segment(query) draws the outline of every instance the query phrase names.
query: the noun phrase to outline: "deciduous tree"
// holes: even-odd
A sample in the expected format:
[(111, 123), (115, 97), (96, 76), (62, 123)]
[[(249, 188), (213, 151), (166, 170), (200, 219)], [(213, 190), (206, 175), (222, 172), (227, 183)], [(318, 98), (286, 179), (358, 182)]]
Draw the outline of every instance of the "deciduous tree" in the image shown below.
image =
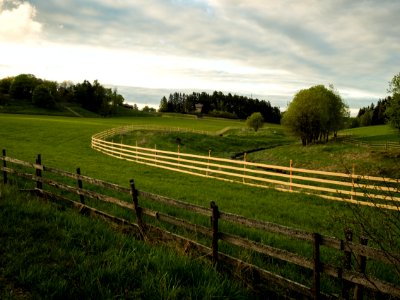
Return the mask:
[(389, 90), (387, 90), (393, 94), (391, 98), (388, 102), (386, 113), (387, 116), (390, 124), (395, 128), (399, 129), (400, 131), (400, 73), (393, 77), (389, 84)]
[(324, 85), (319, 85), (299, 91), (293, 99), (283, 117), (283, 124), (295, 135), (299, 137), (304, 145), (319, 141), (328, 141), (329, 135), (333, 132), (335, 136), (338, 130), (342, 128), (345, 119), (348, 115), (348, 109), (337, 92), (331, 86), (329, 90)]
[(261, 113), (260, 112), (256, 112), (247, 118), (246, 123), (247, 127), (252, 128), (257, 132), (259, 128), (261, 128), (263, 125), (264, 120)]
[(35, 88), (37, 86), (42, 83), (42, 81), (31, 74), (21, 74), (17, 76), (16, 76), (13, 80), (10, 87), (10, 96), (15, 99), (20, 100), (30, 100), (32, 99), (32, 95)]
[(32, 101), (35, 105), (40, 107), (47, 108), (53, 108), (56, 104), (54, 96), (52, 95), (51, 88), (47, 85), (45, 84), (41, 84), (37, 86), (33, 92)]

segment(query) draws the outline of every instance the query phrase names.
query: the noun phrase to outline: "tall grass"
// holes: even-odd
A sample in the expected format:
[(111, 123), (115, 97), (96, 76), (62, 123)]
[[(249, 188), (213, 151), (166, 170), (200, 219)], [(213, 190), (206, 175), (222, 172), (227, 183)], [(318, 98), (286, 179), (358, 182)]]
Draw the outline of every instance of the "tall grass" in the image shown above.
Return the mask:
[[(219, 150), (228, 147), (222, 143), (225, 137), (230, 137), (231, 144), (236, 146), (235, 139), (242, 140), (244, 144), (254, 147), (253, 141), (246, 141), (246, 137), (255, 140), (259, 138), (274, 142), (291, 143), (291, 139), (284, 136), (279, 126), (267, 128), (257, 134), (244, 130), (244, 125), (241, 121), (210, 119), (194, 119), (188, 115), (177, 118), (167, 116), (159, 117), (98, 119), (1, 115), (0, 122), (1, 148), (6, 148), (10, 156), (33, 162), (37, 153), (42, 153), (43, 164), (74, 172), (76, 167), (81, 167), (82, 174), (127, 186), (130, 178), (134, 179), (138, 189), (205, 206), (213, 199), (221, 210), (238, 214), (248, 217), (343, 238), (343, 228), (349, 224), (343, 224), (343, 217), (349, 217), (351, 212), (347, 205), (307, 195), (284, 193), (272, 190), (250, 187), (238, 184), (197, 177), (124, 161), (104, 155), (89, 148), (91, 135), (105, 129), (130, 124), (168, 126), (212, 131), (217, 132), (229, 127), (234, 129), (225, 131), (216, 144)], [(296, 167), (305, 167), (318, 169), (337, 170), (344, 158), (349, 158), (349, 162), (361, 162), (367, 164), (371, 161), (370, 156), (365, 156), (356, 149), (338, 144), (317, 145), (309, 147), (302, 147), (298, 144), (279, 146), (260, 152), (249, 155), (251, 160), (265, 162), (269, 164), (287, 165), (292, 158)], [(262, 235), (260, 238), (280, 246), (284, 245), (289, 250), (298, 248), (298, 244), (285, 240)], [(191, 137), (190, 144), (192, 149), (201, 149), (206, 143), (202, 143)], [(157, 143), (163, 143), (163, 136), (153, 135)], [(289, 268), (288, 273), (292, 272), (292, 278), (296, 279), (298, 272)], [(173, 144), (177, 139), (170, 135), (166, 141)], [(234, 232), (233, 233), (247, 234), (248, 232)], [(378, 157), (376, 163), (382, 163)], [(347, 163), (342, 166), (347, 169)], [(143, 202), (143, 206), (149, 205)], [(268, 265), (274, 266), (273, 262)]]
[(72, 211), (60, 211), (53, 205), (18, 192), (15, 188), (0, 186), (0, 221), (1, 225), (0, 236), (0, 295), (2, 299), (13, 298), (17, 292), (22, 296), (27, 298), (74, 299), (110, 299), (114, 298), (147, 299), (205, 299), (218, 298), (241, 299), (252, 298), (247, 291), (217, 272), (207, 264), (203, 264), (201, 259), (196, 261), (181, 256), (172, 249), (164, 247), (152, 247), (136, 240), (131, 236), (114, 231), (106, 224), (100, 221), (87, 218)]

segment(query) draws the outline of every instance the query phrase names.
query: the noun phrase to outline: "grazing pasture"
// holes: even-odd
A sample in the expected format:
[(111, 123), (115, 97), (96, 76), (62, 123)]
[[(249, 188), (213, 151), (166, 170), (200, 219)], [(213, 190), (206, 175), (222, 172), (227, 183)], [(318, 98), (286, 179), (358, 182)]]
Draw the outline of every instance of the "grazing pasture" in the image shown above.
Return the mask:
[[(90, 139), (92, 135), (106, 129), (126, 125), (149, 125), (178, 127), (216, 132), (228, 127), (237, 128), (239, 137), (246, 132), (244, 123), (239, 121), (218, 119), (196, 119), (190, 116), (172, 117), (118, 118), (76, 118), (20, 115), (0, 115), (1, 148), (7, 149), (8, 155), (32, 162), (39, 152), (47, 164), (74, 172), (76, 167), (80, 167), (83, 174), (128, 186), (129, 179), (134, 177), (141, 189), (177, 199), (199, 204), (203, 204), (213, 200), (230, 207), (231, 212), (281, 224), (311, 230), (317, 230), (322, 233), (338, 235), (342, 234), (342, 224), (337, 224), (335, 220), (343, 209), (344, 205), (307, 195), (292, 195), (271, 190), (247, 187), (233, 183), (219, 182), (205, 178), (200, 178), (143, 165), (125, 162), (102, 154), (90, 148)], [(364, 160), (358, 162), (356, 154), (360, 152), (358, 148), (352, 150), (347, 146), (351, 154), (342, 154), (342, 145), (331, 144), (302, 147), (295, 141), (281, 133), (280, 141), (288, 144), (247, 155), (251, 161), (258, 161), (279, 165), (288, 165), (290, 158), (296, 167), (323, 169), (342, 172), (344, 168), (351, 168), (351, 165), (341, 166), (341, 157), (350, 157), (351, 163), (368, 163)], [(266, 125), (258, 134), (250, 133), (249, 140), (271, 130)], [(230, 153), (255, 147), (251, 140), (250, 146), (236, 149)], [(225, 133), (229, 138), (236, 129)], [(223, 149), (225, 145), (218, 148)]]
[[(290, 159), (303, 168), (313, 168), (330, 170), (342, 167), (336, 160), (347, 156), (349, 161), (343, 162), (343, 168), (349, 168), (348, 163), (352, 164), (358, 162), (356, 154), (360, 152), (358, 148), (338, 144), (314, 145), (310, 147), (301, 147), (299, 143), (286, 135), (279, 126), (267, 126), (256, 133), (247, 131), (243, 122), (231, 120), (211, 119), (199, 119), (189, 116), (169, 116), (101, 119), (95, 118), (79, 118), (7, 115), (0, 115), (0, 132), (1, 138), (0, 147), (6, 149), (9, 156), (33, 162), (37, 154), (41, 154), (45, 164), (73, 172), (80, 166), (82, 174), (101, 179), (129, 187), (129, 179), (134, 179), (137, 186), (142, 190), (206, 207), (212, 199), (227, 212), (238, 214), (251, 218), (343, 238), (345, 226), (349, 226), (353, 213), (351, 206), (303, 194), (290, 194), (267, 189), (254, 188), (233, 183), (215, 181), (208, 178), (196, 177), (144, 165), (131, 163), (113, 158), (93, 150), (90, 146), (90, 139), (93, 134), (112, 128), (125, 125), (150, 125), (166, 127), (177, 127), (208, 131), (216, 133), (217, 142), (208, 140), (197, 143), (196, 137), (187, 135), (180, 137), (182, 144), (187, 145), (186, 151), (200, 151), (203, 146), (213, 143), (221, 156), (228, 157), (235, 153), (269, 145), (274, 147), (247, 155), (250, 160), (267, 162), (268, 164), (287, 165)], [(175, 135), (165, 136), (154, 135), (149, 137), (144, 130), (139, 138), (145, 139), (148, 144), (153, 144), (176, 147), (176, 139)], [(289, 240), (274, 240), (275, 243), (291, 248), (297, 248), (296, 244)], [(377, 272), (391, 274), (381, 266), (377, 266)], [(296, 277), (296, 270), (287, 270), (292, 276)], [(380, 220), (376, 219), (373, 223), (379, 228)], [(373, 209), (366, 208), (367, 213), (373, 215)], [(380, 166), (378, 158), (374, 166)], [(389, 169), (388, 173), (393, 174), (393, 170)], [(363, 158), (362, 163), (369, 163)]]

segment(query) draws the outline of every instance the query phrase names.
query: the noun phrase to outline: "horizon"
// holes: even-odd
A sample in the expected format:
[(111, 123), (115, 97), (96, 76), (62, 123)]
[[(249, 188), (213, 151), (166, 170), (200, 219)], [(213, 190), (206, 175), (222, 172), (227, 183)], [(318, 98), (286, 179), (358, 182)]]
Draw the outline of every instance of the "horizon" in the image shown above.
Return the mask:
[(234, 0), (177, 0), (172, 1), (154, 0), (150, 6), (145, 0), (125, 1), (93, 0), (86, 2), (68, 0), (61, 2), (38, 0), (0, 0), (0, 46), (3, 54), (0, 58), (0, 77), (14, 76), (24, 73), (33, 74), (40, 78), (61, 82), (67, 80), (75, 82), (99, 80), (104, 86), (117, 86), (127, 102), (157, 106), (164, 94), (156, 94), (160, 91), (218, 91), (263, 99), (283, 110), (299, 90), (321, 84), (327, 86), (332, 83), (353, 113), (387, 96), (388, 82), (399, 72), (400, 60), (399, 25), (400, 2), (386, 0), (357, 2), (345, 0), (339, 2), (308, 0), (297, 3), (286, 0), (280, 1)]

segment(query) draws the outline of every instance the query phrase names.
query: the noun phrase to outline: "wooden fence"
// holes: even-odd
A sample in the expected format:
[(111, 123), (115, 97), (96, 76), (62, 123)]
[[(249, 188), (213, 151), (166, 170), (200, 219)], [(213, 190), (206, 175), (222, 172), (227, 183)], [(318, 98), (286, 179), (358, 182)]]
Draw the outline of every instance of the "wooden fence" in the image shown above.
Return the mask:
[(399, 179), (387, 178), (356, 174), (354, 165), (349, 173), (328, 172), (298, 168), (294, 168), (292, 160), (288, 167), (279, 166), (248, 162), (244, 154), (244, 161), (212, 157), (211, 152), (206, 156), (181, 153), (179, 147), (177, 152), (142, 147), (112, 142), (111, 138), (120, 136), (121, 140), (123, 136), (137, 127), (127, 126), (105, 131), (92, 136), (91, 144), (93, 149), (117, 158), (178, 172), (199, 176), (241, 183), (258, 187), (273, 188), (282, 191), (310, 193), (327, 199), (394, 210), (398, 210), (400, 200)]
[(380, 150), (384, 151), (391, 150), (400, 150), (400, 143), (398, 142), (385, 141), (379, 142), (368, 142), (364, 141), (354, 138), (350, 135), (341, 135), (337, 138), (343, 143), (351, 144), (356, 146), (361, 147), (371, 148), (375, 150)]
[[(216, 266), (227, 266), (243, 280), (249, 280), (249, 284), (259, 287), (280, 286), (286, 295), (317, 299), (348, 298), (362, 299), (364, 293), (372, 291), (382, 296), (400, 297), (400, 286), (372, 276), (367, 273), (367, 261), (378, 261), (399, 269), (400, 253), (391, 253), (367, 246), (367, 240), (363, 239), (358, 243), (352, 241), (352, 233), (348, 231), (345, 239), (321, 235), (268, 222), (251, 219), (223, 211), (211, 200), (209, 208), (176, 200), (139, 190), (135, 186), (134, 180), (130, 180), (128, 188), (82, 175), (80, 168), (74, 173), (43, 165), (41, 156), (39, 154), (35, 164), (8, 157), (3, 149), (1, 172), (4, 184), (24, 180), (23, 185), (25, 189), (49, 200), (78, 209), (81, 213), (100, 217), (134, 231), (140, 237), (146, 240), (175, 241), (182, 245), (184, 251), (210, 257)], [(245, 260), (240, 255), (236, 256), (221, 250), (221, 242), (257, 254), (266, 260), (273, 259), (273, 265), (283, 266), (288, 263), (299, 269), (297, 278), (310, 274), (309, 286), (284, 277)], [(243, 229), (257, 230), (265, 234), (272, 234), (308, 245), (309, 253), (303, 254), (275, 247), (264, 242), (257, 241), (246, 236), (229, 233), (228, 229), (235, 225)], [(171, 214), (153, 209), (149, 203), (158, 204), (160, 208), (172, 208), (210, 219), (209, 226), (188, 219), (178, 217), (175, 211)], [(329, 294), (320, 289), (324, 276), (328, 276), (336, 282), (339, 290)], [(99, 205), (102, 209), (115, 211), (115, 208), (127, 209), (129, 218), (118, 217), (107, 211), (99, 210)], [(331, 262), (332, 251), (342, 257), (342, 263)], [(182, 230), (193, 233), (188, 237), (181, 234)], [(171, 225), (167, 230), (164, 225)]]

